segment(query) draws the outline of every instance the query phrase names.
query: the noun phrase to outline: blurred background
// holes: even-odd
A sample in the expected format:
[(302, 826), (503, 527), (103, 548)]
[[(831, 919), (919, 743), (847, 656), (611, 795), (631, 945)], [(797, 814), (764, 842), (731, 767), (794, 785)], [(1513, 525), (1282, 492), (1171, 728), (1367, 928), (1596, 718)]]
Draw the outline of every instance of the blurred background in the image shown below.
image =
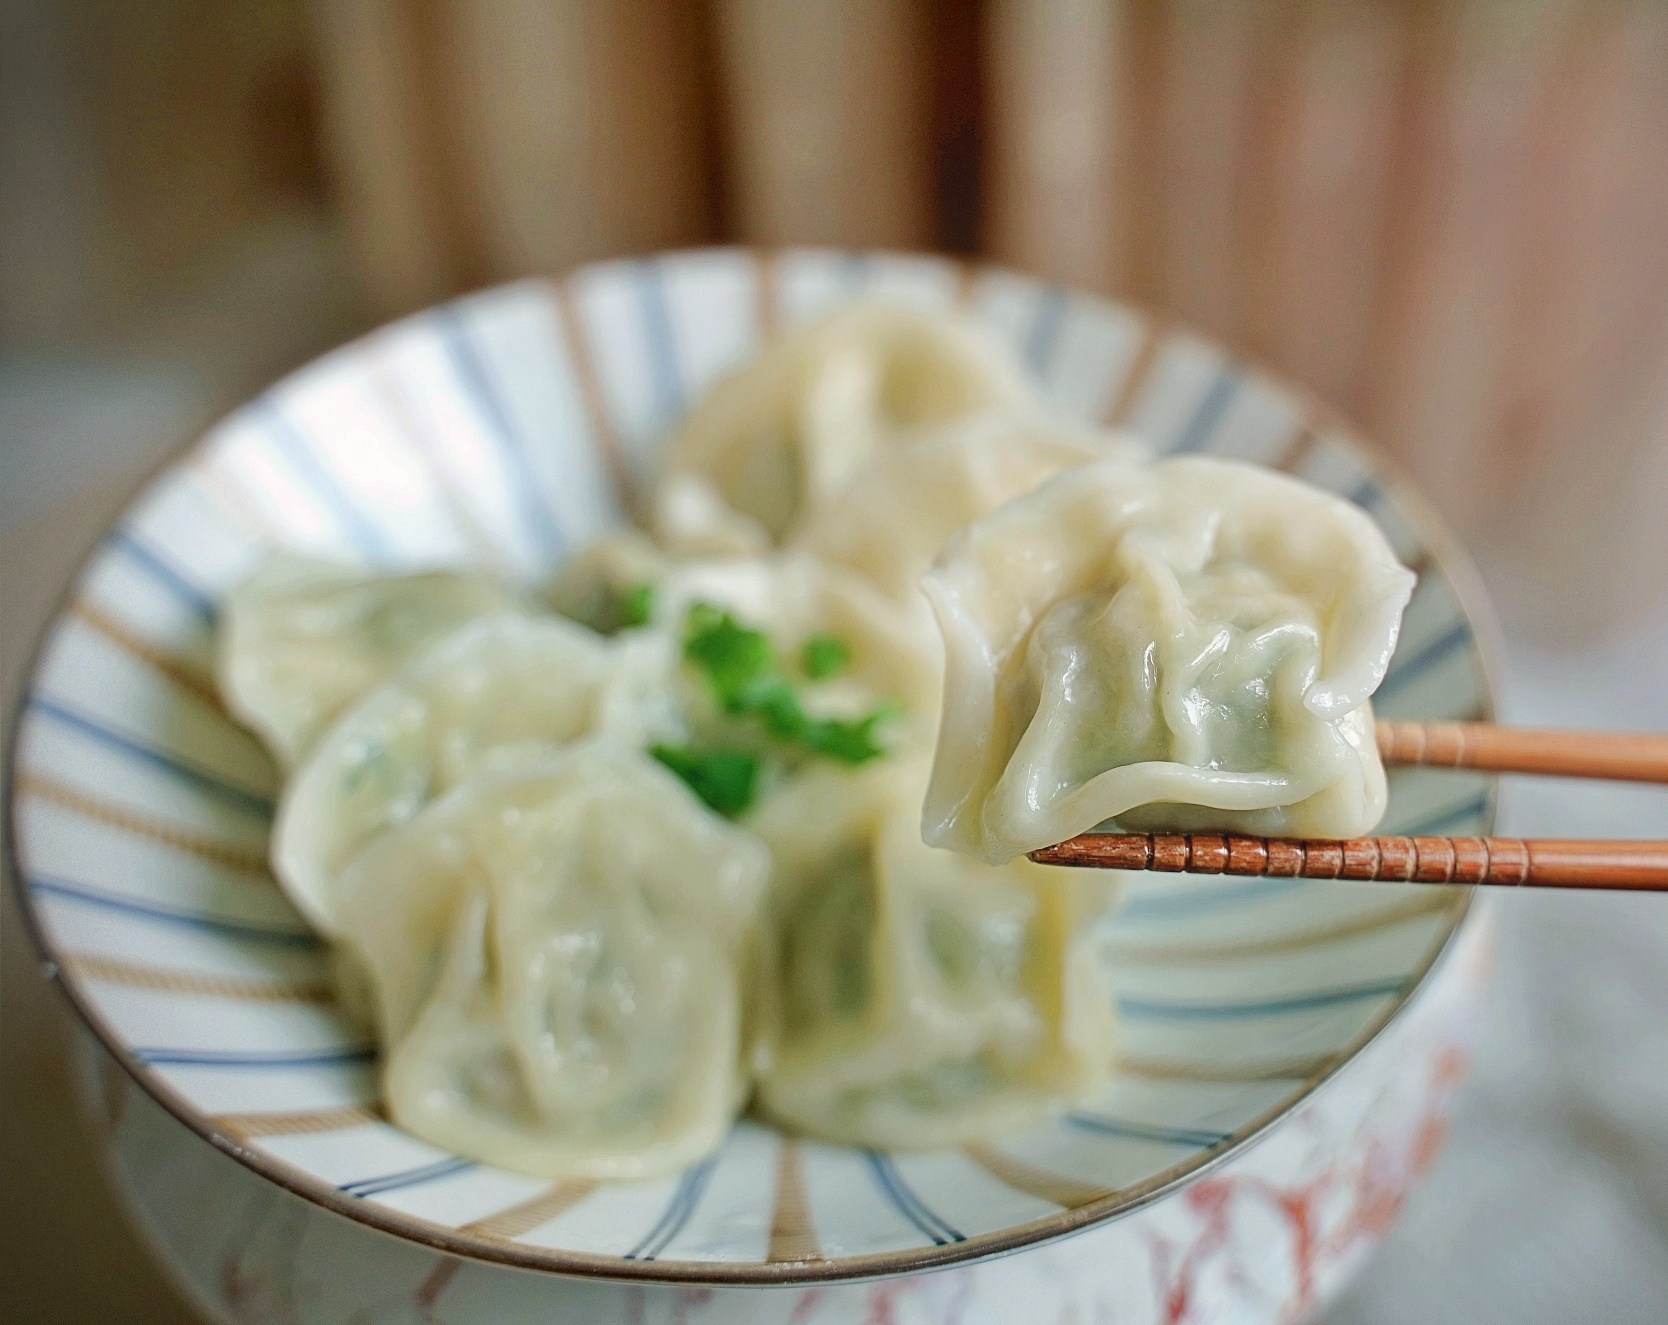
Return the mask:
[[(1131, 299), (1204, 330), (1306, 383), (1399, 456), (1476, 551), (1506, 623), (1505, 712), (1512, 720), (1668, 729), (1668, 4), (1661, 0), (267, 0), (0, 0), (0, 681), (14, 695), (34, 636), (76, 559), (144, 472), (274, 376), (375, 323), (472, 287), (646, 248), (733, 241), (947, 249)], [(1500, 996), (1456, 1138), (1386, 1251), (1328, 1319), (1343, 1322), (1662, 1322), (1668, 1308), (1668, 909), (1660, 899), (1520, 898), (1500, 907)], [(0, 1294), (17, 1321), (186, 1320), (119, 1223), (66, 1098), (54, 1007), (38, 983), (6, 900)], [(1549, 835), (1664, 835), (1668, 803), (1660, 793), (1541, 784), (1509, 787), (1503, 829)]]

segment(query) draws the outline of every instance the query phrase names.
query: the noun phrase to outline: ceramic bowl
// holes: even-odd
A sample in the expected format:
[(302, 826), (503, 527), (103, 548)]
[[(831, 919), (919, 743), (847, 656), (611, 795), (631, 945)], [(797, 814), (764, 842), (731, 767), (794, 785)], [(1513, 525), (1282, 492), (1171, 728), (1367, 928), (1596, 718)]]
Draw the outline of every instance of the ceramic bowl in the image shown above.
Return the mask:
[[(946, 259), (822, 251), (704, 250), (585, 267), (560, 282), (528, 281), (472, 296), (392, 325), (301, 370), (225, 421), (150, 485), (90, 557), (43, 644), (16, 729), (11, 783), (14, 872), (44, 956), (87, 1027), (85, 1095), (106, 1127), (117, 1178), (162, 1259), (210, 1318), (242, 1322), (778, 1321), (1116, 1319), (1121, 1322), (1289, 1319), (1318, 1302), (1383, 1230), (1413, 1175), (1432, 1154), (1463, 1057), (1480, 934), (1465, 890), (1279, 880), (1141, 879), (1107, 929), (1124, 1045), (1116, 1078), (1100, 1098), (1046, 1125), (958, 1150), (889, 1154), (792, 1139), (743, 1119), (717, 1154), (674, 1178), (626, 1184), (551, 1183), (451, 1156), (394, 1128), (377, 1111), (373, 1051), (333, 1012), (321, 949), (267, 875), (264, 855), (276, 780), (264, 753), (220, 708), (210, 678), (216, 600), (277, 546), (385, 567), (474, 563), (533, 577), (617, 521), (683, 407), (770, 331), (856, 294), (968, 311), (1016, 349), (1062, 414), (1126, 424), (1162, 452), (1201, 451), (1267, 461), (1339, 492), (1372, 513), (1420, 579), (1378, 708), (1384, 716), (1484, 717), (1491, 701), (1467, 572), (1418, 500), (1312, 401), (1200, 339), (1125, 306)], [(1468, 773), (1397, 771), (1385, 832), (1482, 832), (1492, 820), (1492, 784)]]

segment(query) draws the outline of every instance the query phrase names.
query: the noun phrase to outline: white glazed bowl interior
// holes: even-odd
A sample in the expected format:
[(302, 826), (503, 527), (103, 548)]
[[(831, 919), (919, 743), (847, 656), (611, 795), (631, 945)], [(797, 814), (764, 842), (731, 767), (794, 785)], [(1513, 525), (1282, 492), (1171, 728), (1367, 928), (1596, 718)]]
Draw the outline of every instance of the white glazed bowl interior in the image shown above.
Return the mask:
[[(393, 325), (306, 368), (233, 415), (151, 484), (89, 560), (40, 653), (14, 745), (12, 838), (27, 911), (77, 1008), (106, 1047), (166, 1110), (268, 1179), (363, 1223), (466, 1256), (581, 1274), (744, 1284), (881, 1275), (975, 1259), (1098, 1223), (1175, 1189), (1277, 1122), (1380, 1031), (1417, 988), (1466, 913), (1463, 892), (1281, 880), (1142, 879), (1105, 933), (1116, 971), (1124, 1059), (1104, 1096), (1051, 1124), (961, 1150), (891, 1155), (787, 1138), (744, 1119), (718, 1154), (674, 1178), (630, 1184), (551, 1183), (447, 1155), (380, 1119), (372, 1052), (332, 1011), (323, 953), (267, 874), (264, 852), (276, 780), (265, 754), (219, 707), (210, 681), (215, 601), (277, 546), (392, 568), (474, 562), (533, 577), (618, 521), (672, 422), (717, 375), (749, 357), (762, 334), (857, 294), (969, 311), (1015, 348), (1064, 415), (1126, 423), (1161, 452), (1202, 451), (1280, 464), (1368, 509), (1421, 578), (1378, 709), (1383, 716), (1486, 716), (1490, 698), (1473, 625), (1453, 583), (1464, 576), (1419, 504), (1301, 394), (1125, 306), (943, 259), (820, 251), (705, 250), (585, 267), (561, 283), (529, 281), (475, 295)], [(1385, 832), (1482, 832), (1492, 817), (1491, 784), (1469, 774), (1396, 771)]]

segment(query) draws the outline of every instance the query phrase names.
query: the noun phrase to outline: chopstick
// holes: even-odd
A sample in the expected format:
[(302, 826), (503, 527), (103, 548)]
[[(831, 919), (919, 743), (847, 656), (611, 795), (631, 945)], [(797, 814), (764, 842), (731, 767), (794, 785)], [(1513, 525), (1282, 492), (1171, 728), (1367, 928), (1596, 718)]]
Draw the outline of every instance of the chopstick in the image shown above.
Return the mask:
[[(1388, 836), (1345, 840), (1265, 838), (1245, 835), (1088, 833), (1028, 854), (1038, 864), (1155, 872), (1423, 883), (1668, 891), (1668, 841), (1651, 841)], [(1501, 728), (1487, 723), (1379, 721), (1375, 735), (1385, 763), (1668, 783), (1668, 735)]]
[(1668, 891), (1668, 841), (1630, 841), (1448, 837), (1378, 837), (1347, 840), (1287, 839), (1207, 834), (1124, 834), (1090, 833), (1028, 853), (1036, 863), (1077, 867), (1179, 873), (1448, 884)]
[(1481, 722), (1429, 722), (1380, 720), (1376, 725), (1377, 745), (1386, 764), (1442, 766), (1490, 771), (1668, 783), (1668, 735), (1501, 727)]

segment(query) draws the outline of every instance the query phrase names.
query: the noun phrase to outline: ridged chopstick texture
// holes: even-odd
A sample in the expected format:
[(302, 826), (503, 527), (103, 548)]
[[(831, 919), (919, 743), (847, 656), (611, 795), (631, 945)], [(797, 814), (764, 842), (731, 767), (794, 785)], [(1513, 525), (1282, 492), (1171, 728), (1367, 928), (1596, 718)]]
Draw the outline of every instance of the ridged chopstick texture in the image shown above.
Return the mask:
[(1668, 735), (1500, 727), (1489, 723), (1397, 721), (1379, 721), (1375, 729), (1380, 753), (1387, 764), (1440, 766), (1492, 771), (1668, 783)]
[(1043, 864), (1138, 871), (1420, 883), (1668, 891), (1668, 841), (1607, 841), (1457, 837), (1376, 837), (1337, 841), (1284, 839), (1212, 834), (1089, 834), (1029, 853), (1032, 860)]

